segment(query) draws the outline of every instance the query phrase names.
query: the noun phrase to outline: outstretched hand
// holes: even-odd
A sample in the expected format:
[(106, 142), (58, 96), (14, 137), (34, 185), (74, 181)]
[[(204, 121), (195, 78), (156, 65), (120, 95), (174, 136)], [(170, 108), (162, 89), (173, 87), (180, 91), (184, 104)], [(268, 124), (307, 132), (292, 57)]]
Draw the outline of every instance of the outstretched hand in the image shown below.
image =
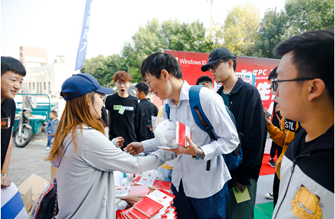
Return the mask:
[(189, 145), (186, 147), (181, 146), (181, 147), (170, 149), (162, 148), (165, 150), (171, 151), (176, 153), (176, 156), (181, 153), (182, 154), (186, 154), (194, 156), (198, 155), (197, 154), (198, 148), (186, 134), (185, 137)]
[(124, 151), (126, 151), (130, 153), (132, 155), (136, 155), (142, 152), (143, 152), (144, 148), (143, 150), (143, 144), (140, 142), (130, 142), (132, 143), (128, 144), (126, 148), (124, 148)]

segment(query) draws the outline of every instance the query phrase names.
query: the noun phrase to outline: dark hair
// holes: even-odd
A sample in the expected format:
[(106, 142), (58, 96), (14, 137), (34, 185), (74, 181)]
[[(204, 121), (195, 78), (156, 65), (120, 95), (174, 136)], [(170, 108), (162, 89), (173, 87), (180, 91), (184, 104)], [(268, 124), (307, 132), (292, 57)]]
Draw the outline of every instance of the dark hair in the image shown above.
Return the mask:
[(145, 83), (143, 82), (141, 82), (137, 84), (134, 86), (138, 89), (139, 93), (142, 92), (144, 92), (145, 95), (148, 95), (149, 90), (149, 86)]
[(119, 71), (115, 73), (113, 77), (114, 82), (119, 81), (117, 80), (124, 82), (130, 82), (132, 79), (130, 74), (124, 71)]
[(213, 84), (212, 80), (209, 76), (205, 75), (204, 75), (200, 77), (199, 77), (196, 82), (196, 85), (200, 85), (199, 84), (204, 82), (205, 83), (209, 83)]
[(177, 60), (173, 55), (166, 53), (161, 52), (157, 52), (155, 53), (150, 55), (142, 62), (141, 69), (141, 74), (143, 79), (145, 80), (146, 78), (146, 73), (148, 73), (155, 76), (159, 79), (161, 75), (161, 71), (164, 69), (175, 77), (182, 80), (183, 76), (180, 66)]
[(15, 73), (22, 75), (20, 76), (25, 76), (26, 74), (26, 70), (22, 63), (18, 60), (12, 57), (5, 56), (1, 56), (1, 75), (5, 74), (6, 72), (11, 71)]
[(282, 56), (292, 51), (292, 62), (295, 66), (297, 70), (297, 76), (299, 77), (320, 78), (325, 83), (327, 92), (329, 95), (332, 101), (334, 101), (334, 90), (333, 86), (334, 80), (334, 28), (328, 28), (330, 29), (312, 31), (306, 32), (302, 34), (296, 35), (282, 42), (275, 47), (275, 52), (278, 56)]
[(276, 78), (277, 78), (277, 70), (278, 66), (274, 68), (270, 73), (268, 77), (268, 81), (269, 80)]
[(58, 116), (56, 111), (54, 110), (50, 111), (50, 113), (52, 113), (57, 117)]

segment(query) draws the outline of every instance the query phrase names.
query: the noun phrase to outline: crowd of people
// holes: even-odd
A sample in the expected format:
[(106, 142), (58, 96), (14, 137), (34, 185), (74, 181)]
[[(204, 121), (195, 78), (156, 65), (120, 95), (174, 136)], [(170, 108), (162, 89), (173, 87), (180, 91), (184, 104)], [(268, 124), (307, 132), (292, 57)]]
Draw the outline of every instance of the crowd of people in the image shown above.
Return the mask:
[[(114, 171), (136, 173), (157, 168), (162, 171), (167, 170), (166, 178), (172, 182), (171, 188), (178, 218), (189, 219), (225, 218), (234, 219), (254, 218), (257, 185), (268, 131), (274, 143), (269, 163), (276, 167), (273, 186), (274, 210), (272, 218), (334, 218), (334, 29), (325, 29), (292, 36), (276, 46), (275, 51), (281, 59), (278, 67), (273, 69), (268, 78), (271, 83), (271, 92), (276, 96), (272, 122), (264, 108), (257, 88), (245, 82), (235, 75), (237, 63), (236, 56), (226, 47), (215, 48), (210, 54), (207, 63), (201, 67), (202, 71), (211, 73), (215, 82), (223, 85), (215, 92), (211, 78), (205, 75), (199, 78), (195, 84), (204, 86), (199, 90), (199, 101), (204, 115), (211, 125), (211, 132), (204, 132), (193, 118), (189, 94), (192, 86), (185, 81), (178, 60), (170, 54), (161, 52), (153, 53), (143, 60), (140, 71), (144, 81), (136, 85), (136, 97), (129, 95), (128, 90), (132, 79), (130, 74), (124, 71), (116, 72), (113, 77), (117, 90), (115, 94), (113, 89), (102, 87), (93, 76), (83, 73), (76, 74), (66, 79), (61, 88), (61, 95), (67, 103), (60, 119), (52, 112), (48, 127), (48, 145), (50, 152), (48, 159), (57, 169), (58, 213), (57, 218), (115, 218)], [(14, 58), (1, 56), (1, 79), (1, 215), (5, 218), (28, 218), (16, 187), (8, 175), (8, 169), (12, 146), (11, 134), (15, 116), (15, 94), (19, 91), (26, 72), (22, 64)], [(151, 117), (156, 115), (183, 123), (192, 129), (192, 137), (186, 136), (188, 146), (160, 150), (161, 143), (154, 137), (151, 127)], [(227, 156), (241, 149), (243, 157), (242, 163), (234, 170), (228, 166)], [(164, 102), (160, 110), (146, 98), (149, 90)], [(235, 194), (245, 192), (251, 196), (249, 200), (242, 202), (236, 201)], [(274, 163), (273, 156), (278, 149), (278, 162)], [(16, 215), (12, 212), (13, 206), (16, 210)], [(50, 147), (52, 136), (54, 140)]]

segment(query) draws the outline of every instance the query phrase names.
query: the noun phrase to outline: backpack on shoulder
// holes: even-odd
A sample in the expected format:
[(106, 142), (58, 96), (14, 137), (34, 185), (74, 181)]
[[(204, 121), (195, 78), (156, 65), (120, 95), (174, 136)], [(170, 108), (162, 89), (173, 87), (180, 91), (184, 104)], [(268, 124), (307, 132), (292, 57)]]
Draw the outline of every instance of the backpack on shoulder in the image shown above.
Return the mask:
[[(218, 138), (211, 124), (204, 113), (202, 109), (199, 96), (201, 88), (205, 87), (201, 85), (191, 86), (189, 93), (189, 102), (193, 118), (198, 126), (200, 128), (207, 133), (210, 137), (212, 141), (218, 140)], [(243, 156), (241, 147), (242, 145), (241, 141), (243, 134), (237, 131), (240, 142), (237, 148), (232, 152), (228, 154), (222, 154), (222, 155), (229, 170), (236, 169), (242, 162)], [(225, 104), (226, 110), (228, 114), (233, 122), (236, 129), (236, 122), (235, 118), (233, 114)], [(168, 119), (169, 119), (170, 108), (168, 104), (165, 105)], [(206, 170), (209, 171), (211, 164), (211, 159), (207, 163)]]

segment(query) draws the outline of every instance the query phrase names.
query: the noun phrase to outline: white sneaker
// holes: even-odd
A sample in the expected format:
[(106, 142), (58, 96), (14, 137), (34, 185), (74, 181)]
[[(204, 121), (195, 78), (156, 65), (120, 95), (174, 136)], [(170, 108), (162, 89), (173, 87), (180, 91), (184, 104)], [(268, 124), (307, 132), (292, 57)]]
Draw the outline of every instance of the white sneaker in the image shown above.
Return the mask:
[(269, 193), (266, 193), (265, 196), (267, 199), (273, 199), (274, 197), (273, 198), (273, 194)]
[(50, 149), (50, 147), (46, 147), (46, 151), (49, 151)]

